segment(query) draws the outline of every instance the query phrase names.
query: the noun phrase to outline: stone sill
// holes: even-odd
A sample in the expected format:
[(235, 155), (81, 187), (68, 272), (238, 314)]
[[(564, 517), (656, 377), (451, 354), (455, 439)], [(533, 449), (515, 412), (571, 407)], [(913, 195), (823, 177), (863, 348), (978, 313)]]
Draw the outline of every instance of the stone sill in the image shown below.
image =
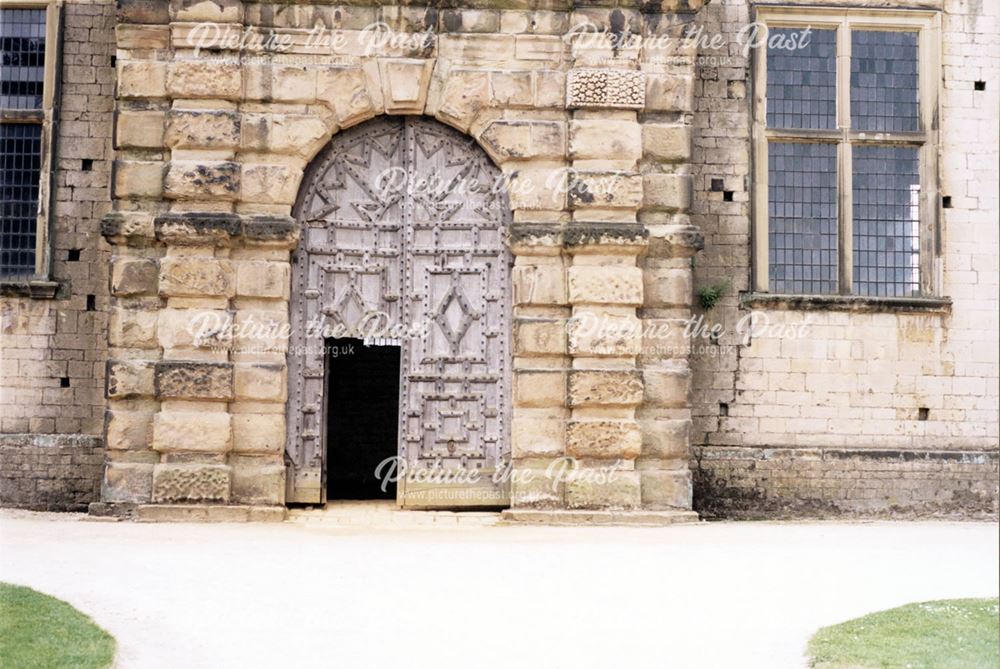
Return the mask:
[(0, 297), (16, 297), (38, 299), (55, 299), (62, 284), (56, 281), (40, 280), (0, 280)]
[(756, 308), (809, 311), (813, 310), (836, 311), (844, 311), (860, 313), (937, 313), (946, 314), (951, 312), (952, 299), (944, 297), (884, 297), (833, 295), (802, 295), (759, 293), (746, 293), (741, 296), (741, 306), (745, 308)]

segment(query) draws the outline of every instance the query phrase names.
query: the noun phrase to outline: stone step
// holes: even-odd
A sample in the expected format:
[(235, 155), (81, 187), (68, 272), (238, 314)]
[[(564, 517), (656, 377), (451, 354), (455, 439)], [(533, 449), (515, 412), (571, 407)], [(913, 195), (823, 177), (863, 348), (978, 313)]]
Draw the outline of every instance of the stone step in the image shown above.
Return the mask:
[(309, 526), (374, 527), (390, 527), (395, 528), (436, 526), (453, 528), (458, 527), (480, 527), (496, 525), (500, 522), (500, 512), (466, 511), (419, 511), (399, 509), (393, 501), (333, 502), (322, 508), (290, 509), (288, 515), (288, 521)]

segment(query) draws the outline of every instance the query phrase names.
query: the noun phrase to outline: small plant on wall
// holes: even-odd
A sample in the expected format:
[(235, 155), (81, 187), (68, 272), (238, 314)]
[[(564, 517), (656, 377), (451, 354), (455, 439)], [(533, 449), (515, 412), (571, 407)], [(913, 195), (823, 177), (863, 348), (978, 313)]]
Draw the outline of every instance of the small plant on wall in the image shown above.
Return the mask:
[(729, 278), (721, 281), (699, 288), (698, 293), (699, 302), (702, 308), (707, 311), (712, 309), (726, 292), (732, 287)]

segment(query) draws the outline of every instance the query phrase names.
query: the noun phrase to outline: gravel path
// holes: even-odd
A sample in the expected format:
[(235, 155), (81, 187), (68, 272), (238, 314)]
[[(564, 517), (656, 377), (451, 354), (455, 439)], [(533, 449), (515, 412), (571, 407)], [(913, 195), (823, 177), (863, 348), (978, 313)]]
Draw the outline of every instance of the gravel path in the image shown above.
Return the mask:
[(0, 578), (68, 599), (118, 638), (120, 668), (205, 668), (308, 667), (315, 669), (493, 667), (533, 669), (606, 668), (708, 669), (801, 668), (805, 642), (817, 627), (876, 610), (928, 599), (998, 595), (998, 526), (991, 523), (719, 523), (659, 528), (438, 527), (389, 529), (343, 528), (299, 523), (202, 525), (91, 522), (78, 515), (0, 511)]

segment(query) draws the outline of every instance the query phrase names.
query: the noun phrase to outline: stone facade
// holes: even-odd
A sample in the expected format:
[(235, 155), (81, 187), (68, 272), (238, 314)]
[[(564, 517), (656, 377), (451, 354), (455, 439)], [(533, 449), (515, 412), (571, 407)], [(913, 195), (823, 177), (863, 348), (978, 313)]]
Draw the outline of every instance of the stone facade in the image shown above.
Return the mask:
[[(673, 321), (690, 313), (690, 260), (700, 241), (684, 213), (690, 202), (689, 147), (695, 43), (679, 38), (661, 53), (615, 44), (611, 36), (568, 36), (569, 27), (589, 21), (595, 28), (648, 36), (684, 28), (698, 3), (650, 9), (447, 9), (387, 6), (290, 6), (230, 2), (119, 3), (115, 193), (115, 212), (104, 219), (103, 234), (112, 245), (105, 503), (163, 503), (282, 504), (285, 500), (283, 449), (287, 373), (283, 341), (248, 341), (239, 324), (252, 318), (287, 324), (290, 297), (289, 254), (298, 245), (298, 226), (290, 216), (305, 167), (335, 133), (381, 114), (424, 114), (470, 135), (507, 176), (512, 223), (514, 348), (511, 516), (530, 519), (584, 512), (591, 518), (643, 509), (646, 518), (691, 517), (687, 394), (690, 375), (685, 358), (654, 353), (656, 340), (642, 341), (642, 324), (659, 324), (673, 338)], [(291, 45), (268, 52), (237, 44), (199, 42), (202, 23), (240, 33), (258, 28)], [(587, 469), (614, 471), (553, 486), (546, 473), (553, 460), (573, 456)], [(207, 341), (192, 341), (189, 324), (208, 313), (229, 324)], [(318, 49), (306, 36), (319, 23), (333, 30), (332, 48)], [(373, 49), (365, 27), (381, 23), (394, 36)], [(680, 290), (645, 290), (663, 281), (678, 282)], [(588, 321), (611, 323), (614, 327), (586, 327)]]
[(51, 235), (52, 279), (56, 282), (54, 299), (38, 299), (24, 286), (0, 285), (0, 465), (0, 498), (3, 504), (39, 508), (78, 508), (98, 498), (100, 471), (91, 465), (103, 431), (108, 291), (108, 248), (99, 237), (100, 220), (111, 208), (110, 185), (113, 157), (111, 139), (114, 102), (115, 3), (76, 0), (65, 4), (63, 11), (62, 60), (58, 106), (58, 130), (55, 148), (54, 213)]
[[(53, 274), (61, 284), (55, 300), (2, 297), (0, 424), (3, 440), (3, 503), (44, 508), (81, 506), (99, 440), (58, 435), (103, 436), (107, 454), (99, 501), (112, 505), (225, 507), (272, 508), (285, 504), (285, 410), (289, 381), (283, 341), (239, 327), (250, 320), (286, 325), (292, 296), (290, 258), (300, 241), (293, 210), (305, 168), (336, 133), (380, 115), (420, 114), (473, 137), (507, 176), (511, 224), (514, 375), (510, 447), (515, 473), (508, 518), (525, 521), (658, 523), (692, 519), (691, 506), (707, 517), (761, 517), (830, 514), (997, 514), (998, 178), (996, 16), (974, 2), (918, 1), (943, 12), (944, 69), (941, 182), (953, 205), (943, 211), (942, 292), (951, 304), (923, 310), (754, 302), (750, 294), (750, 63), (734, 36), (753, 18), (748, 0), (629, 2), (483, 4), (466, 9), (356, 4), (120, 0), (115, 4), (66, 1)], [(745, 342), (738, 324), (751, 308), (792, 327), (808, 317), (811, 336), (798, 342), (765, 333)], [(545, 472), (566, 455), (593, 473), (554, 487)], [(693, 314), (725, 328), (721, 338), (685, 341), (685, 325)], [(727, 278), (731, 286), (711, 310), (697, 304), (696, 291)], [(66, 476), (39, 469), (54, 449), (68, 458)], [(697, 34), (726, 35), (722, 51), (703, 45)], [(221, 326), (194, 338), (191, 324), (213, 318)], [(73, 479), (62, 496), (42, 480)], [(648, 39), (641, 49), (623, 36)]]

